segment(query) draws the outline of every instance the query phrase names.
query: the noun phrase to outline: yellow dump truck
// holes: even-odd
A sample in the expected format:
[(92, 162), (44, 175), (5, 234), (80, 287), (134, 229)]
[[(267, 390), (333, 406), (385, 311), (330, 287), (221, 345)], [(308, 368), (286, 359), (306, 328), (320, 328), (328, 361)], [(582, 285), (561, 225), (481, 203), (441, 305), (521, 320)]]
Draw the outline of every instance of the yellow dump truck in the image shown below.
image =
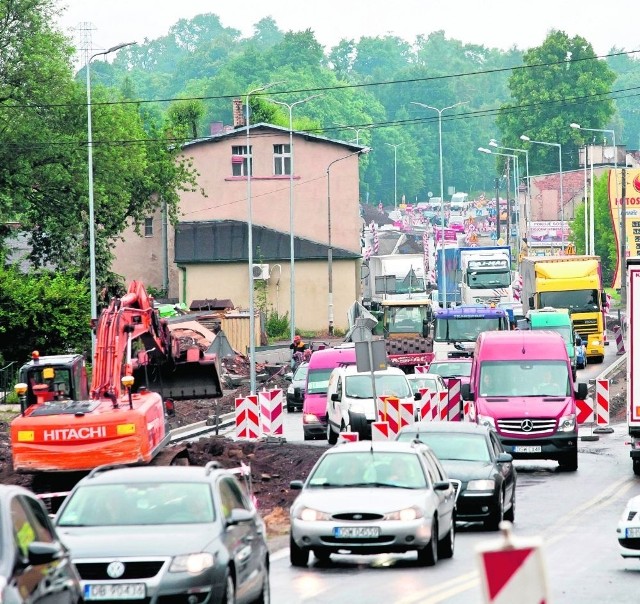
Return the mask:
[(565, 255), (567, 256), (534, 256), (523, 258), (520, 267), (523, 282), (522, 297), (523, 310), (526, 315), (527, 310), (540, 309), (547, 307), (564, 308), (570, 313), (575, 333), (579, 335), (586, 344), (586, 352), (589, 362), (601, 362), (604, 358), (605, 330), (604, 313), (605, 295), (602, 285), (600, 257), (594, 256)]

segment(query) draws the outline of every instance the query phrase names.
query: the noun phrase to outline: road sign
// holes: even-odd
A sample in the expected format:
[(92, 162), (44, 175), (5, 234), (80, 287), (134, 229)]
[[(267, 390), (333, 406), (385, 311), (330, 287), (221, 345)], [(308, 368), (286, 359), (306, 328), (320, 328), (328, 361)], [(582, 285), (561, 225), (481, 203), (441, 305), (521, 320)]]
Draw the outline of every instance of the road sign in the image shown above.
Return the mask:
[(492, 232), (491, 234), (491, 238), (494, 242), (497, 238), (497, 234), (494, 232)]
[[(481, 544), (477, 549), (477, 557), (483, 590), (484, 602), (488, 604), (542, 604), (549, 601), (549, 594), (540, 539), (532, 538), (526, 539), (516, 539), (511, 536), (510, 529), (504, 529), (504, 535), (501, 539)], [(509, 528), (511, 523), (505, 523)]]
[(582, 424), (588, 422), (593, 422), (593, 413), (594, 415), (593, 401), (589, 396), (585, 401), (576, 399), (577, 419), (578, 424)]
[(501, 236), (501, 238), (497, 240), (497, 244), (501, 246), (503, 246), (505, 243), (504, 239)]

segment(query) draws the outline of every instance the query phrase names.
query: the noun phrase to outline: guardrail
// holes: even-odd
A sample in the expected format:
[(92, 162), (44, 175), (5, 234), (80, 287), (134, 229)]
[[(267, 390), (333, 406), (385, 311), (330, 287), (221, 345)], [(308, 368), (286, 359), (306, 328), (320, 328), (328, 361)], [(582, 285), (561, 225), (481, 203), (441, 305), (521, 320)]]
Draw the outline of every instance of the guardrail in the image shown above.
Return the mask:
[(625, 364), (627, 360), (627, 353), (624, 353), (613, 363), (605, 369), (595, 378), (596, 380), (603, 379), (607, 379), (618, 371), (620, 370), (621, 366)]
[(211, 417), (205, 420), (170, 430), (170, 442), (175, 443), (192, 439), (209, 434), (213, 432), (217, 435), (222, 431), (226, 431), (235, 425), (235, 411), (218, 416), (217, 421), (215, 417)]

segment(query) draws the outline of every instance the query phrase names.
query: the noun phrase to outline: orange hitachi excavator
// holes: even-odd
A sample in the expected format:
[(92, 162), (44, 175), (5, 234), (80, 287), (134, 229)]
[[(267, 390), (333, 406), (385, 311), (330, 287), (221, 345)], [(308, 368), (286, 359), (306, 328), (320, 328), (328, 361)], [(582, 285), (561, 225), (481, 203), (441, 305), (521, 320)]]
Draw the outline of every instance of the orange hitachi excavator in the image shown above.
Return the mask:
[(10, 423), (13, 470), (21, 472), (65, 471), (86, 471), (103, 464), (149, 463), (169, 441), (166, 415), (172, 411), (173, 399), (221, 397), (222, 393), (216, 357), (203, 351), (190, 339), (174, 337), (166, 320), (161, 319), (143, 285), (135, 280), (122, 298), (114, 298), (100, 316), (96, 330), (96, 345), (88, 398), (81, 381), (86, 374), (76, 355), (36, 357), (21, 369), (21, 382), (16, 389), (21, 397), (22, 413)]

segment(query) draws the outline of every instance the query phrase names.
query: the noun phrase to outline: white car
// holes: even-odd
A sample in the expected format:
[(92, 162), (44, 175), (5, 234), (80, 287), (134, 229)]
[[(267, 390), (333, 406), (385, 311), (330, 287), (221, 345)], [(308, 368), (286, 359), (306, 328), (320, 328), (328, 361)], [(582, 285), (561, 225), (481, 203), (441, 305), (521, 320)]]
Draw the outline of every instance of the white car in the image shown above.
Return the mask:
[(618, 523), (616, 531), (620, 549), (620, 553), (623, 558), (640, 558), (640, 496), (635, 496), (628, 501)]

